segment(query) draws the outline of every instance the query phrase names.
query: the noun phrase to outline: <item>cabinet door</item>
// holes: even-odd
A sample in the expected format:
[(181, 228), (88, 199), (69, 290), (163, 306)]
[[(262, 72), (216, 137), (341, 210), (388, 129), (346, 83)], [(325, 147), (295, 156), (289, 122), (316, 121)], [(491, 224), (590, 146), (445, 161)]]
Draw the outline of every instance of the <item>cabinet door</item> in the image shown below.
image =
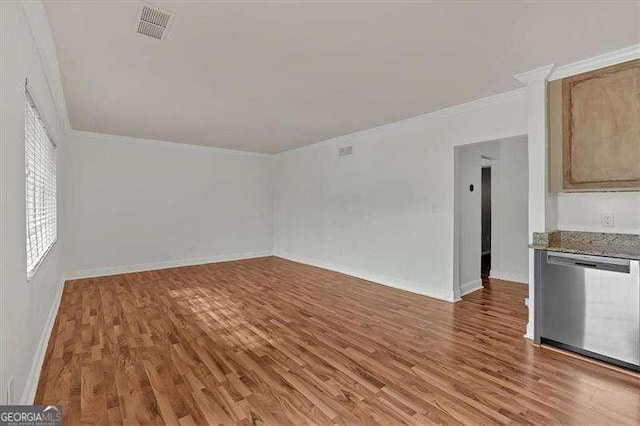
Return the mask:
[(625, 188), (640, 187), (640, 60), (636, 60), (567, 78), (562, 81), (563, 151), (563, 188), (570, 189)]

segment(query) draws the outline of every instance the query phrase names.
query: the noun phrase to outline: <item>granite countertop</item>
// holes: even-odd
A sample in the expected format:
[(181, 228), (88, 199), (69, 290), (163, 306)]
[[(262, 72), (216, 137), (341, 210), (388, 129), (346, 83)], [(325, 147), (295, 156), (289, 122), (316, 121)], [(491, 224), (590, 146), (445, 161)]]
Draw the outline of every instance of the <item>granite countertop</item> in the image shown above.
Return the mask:
[(635, 260), (640, 260), (640, 235), (636, 234), (625, 234), (570, 231), (563, 231), (557, 230), (552, 232), (533, 233), (533, 243), (528, 246), (533, 249), (569, 253), (611, 257)]

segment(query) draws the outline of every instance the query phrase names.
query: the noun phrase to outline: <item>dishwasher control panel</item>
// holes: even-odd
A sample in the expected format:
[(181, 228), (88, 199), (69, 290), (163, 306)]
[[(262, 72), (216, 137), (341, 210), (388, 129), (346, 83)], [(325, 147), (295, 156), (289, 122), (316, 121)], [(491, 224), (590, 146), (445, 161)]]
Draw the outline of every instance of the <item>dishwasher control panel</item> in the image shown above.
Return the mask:
[(602, 270), (626, 273), (630, 273), (630, 260), (587, 255), (568, 254), (556, 252), (547, 252), (547, 263), (559, 265)]

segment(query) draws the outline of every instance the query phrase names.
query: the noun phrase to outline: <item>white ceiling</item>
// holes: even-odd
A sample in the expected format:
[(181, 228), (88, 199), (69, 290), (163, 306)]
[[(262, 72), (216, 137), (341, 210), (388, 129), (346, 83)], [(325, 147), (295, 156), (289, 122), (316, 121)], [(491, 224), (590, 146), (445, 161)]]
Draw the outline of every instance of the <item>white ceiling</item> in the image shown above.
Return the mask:
[(563, 65), (640, 42), (640, 1), (504, 3), (440, 2), (436, 3), (330, 2), (259, 2), (157, 2), (153, 4), (176, 14), (172, 28), (164, 42), (142, 37), (134, 33), (140, 2), (65, 2), (56, 0), (45, 2), (56, 47), (72, 129), (252, 151), (274, 153), (506, 91), (519, 86), (512, 75), (551, 63)]

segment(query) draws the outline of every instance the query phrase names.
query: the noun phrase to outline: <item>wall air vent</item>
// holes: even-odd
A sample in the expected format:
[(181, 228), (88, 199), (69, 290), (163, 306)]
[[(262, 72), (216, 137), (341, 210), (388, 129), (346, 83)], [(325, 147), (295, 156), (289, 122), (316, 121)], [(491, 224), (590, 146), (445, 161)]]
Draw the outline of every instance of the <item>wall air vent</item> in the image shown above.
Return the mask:
[(340, 157), (350, 155), (352, 155), (352, 146), (349, 146), (340, 148), (338, 154)]
[(161, 10), (149, 4), (141, 4), (136, 31), (139, 34), (159, 40), (164, 40), (173, 21), (175, 15), (171, 13)]

